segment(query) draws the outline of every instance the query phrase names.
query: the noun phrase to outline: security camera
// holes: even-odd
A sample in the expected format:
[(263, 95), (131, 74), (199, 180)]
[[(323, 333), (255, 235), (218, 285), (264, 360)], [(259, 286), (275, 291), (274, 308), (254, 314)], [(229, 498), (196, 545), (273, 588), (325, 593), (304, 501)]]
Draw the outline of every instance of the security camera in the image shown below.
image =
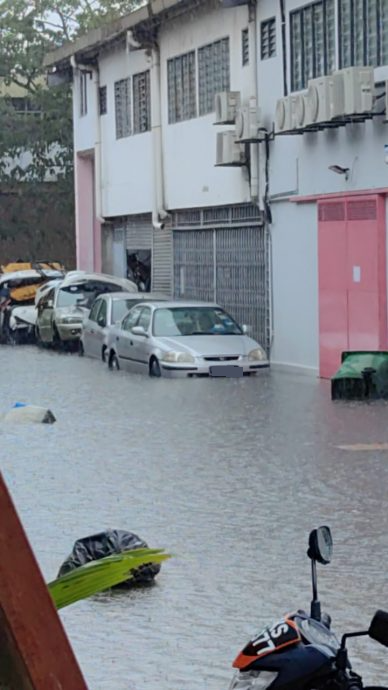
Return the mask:
[(163, 222), (154, 222), (153, 224), (155, 229), (158, 230), (163, 230), (165, 227), (165, 223)]

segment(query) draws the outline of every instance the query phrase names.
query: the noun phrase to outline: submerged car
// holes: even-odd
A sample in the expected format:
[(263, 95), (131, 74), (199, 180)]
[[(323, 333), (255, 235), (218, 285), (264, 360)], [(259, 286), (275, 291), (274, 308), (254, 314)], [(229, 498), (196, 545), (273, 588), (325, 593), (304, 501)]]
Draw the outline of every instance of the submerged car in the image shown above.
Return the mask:
[(61, 344), (78, 343), (81, 335), (83, 322), (88, 315), (95, 300), (101, 294), (112, 292), (126, 292), (137, 293), (137, 287), (133, 282), (126, 279), (108, 275), (95, 273), (74, 272), (59, 283), (44, 292), (37, 305), (36, 330), (36, 336), (39, 343), (57, 346)]
[(111, 369), (122, 369), (133, 372), (150, 374), (150, 376), (185, 377), (230, 375), (231, 370), (235, 375), (254, 374), (259, 370), (270, 365), (267, 356), (259, 343), (247, 335), (248, 326), (242, 327), (223, 309), (217, 303), (193, 302), (170, 302), (162, 303), (152, 302), (134, 306), (122, 320), (109, 331), (108, 340), (108, 364)]
[(26, 268), (21, 264), (14, 265), (24, 267), (19, 271), (9, 271), (10, 265), (3, 267), (4, 272), (0, 274), (0, 341), (4, 343), (12, 343), (29, 342), (34, 339), (36, 313), (35, 308), (35, 299), (38, 292), (51, 280), (63, 280), (64, 274), (61, 270), (46, 268)]
[(140, 302), (159, 301), (168, 300), (169, 297), (161, 293), (137, 293), (115, 292), (99, 296), (94, 303), (90, 312), (83, 323), (82, 332), (80, 342), (80, 352), (86, 356), (98, 358), (106, 362), (107, 344), (109, 329), (118, 322), (122, 320), (126, 313), (135, 305)]

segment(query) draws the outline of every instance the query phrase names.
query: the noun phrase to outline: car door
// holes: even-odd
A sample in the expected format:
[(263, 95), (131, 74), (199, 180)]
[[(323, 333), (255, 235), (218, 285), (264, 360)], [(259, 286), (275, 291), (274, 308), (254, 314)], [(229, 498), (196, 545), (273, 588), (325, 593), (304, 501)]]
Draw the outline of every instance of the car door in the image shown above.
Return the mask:
[[(149, 338), (131, 333), (132, 337), (130, 341), (132, 345), (132, 351), (131, 355), (134, 363), (134, 368), (140, 373), (144, 373), (148, 372), (150, 356), (150, 343)], [(149, 334), (151, 319), (151, 307), (144, 305), (141, 310), (136, 326), (143, 327), (146, 333)]]
[(42, 298), (37, 305), (37, 327), (39, 334), (39, 338), (44, 342), (52, 342), (52, 330), (54, 307), (55, 288), (51, 288)]
[(114, 345), (115, 345), (120, 367), (129, 371), (133, 371), (136, 370), (136, 366), (133, 360), (133, 343), (132, 328), (137, 324), (142, 308), (140, 304), (131, 309), (125, 318), (122, 323), (122, 327), (116, 336)]
[(108, 324), (108, 298), (101, 298), (101, 305), (99, 311), (97, 315), (97, 320), (96, 327), (93, 334), (93, 348), (95, 352), (95, 356), (101, 359), (103, 355), (103, 347), (107, 328)]
[(84, 350), (84, 354), (91, 357), (97, 357), (95, 338), (95, 334), (97, 327), (97, 321), (99, 312), (102, 306), (103, 299), (99, 298), (94, 303), (88, 317), (85, 321), (83, 326), (82, 337), (82, 342)]

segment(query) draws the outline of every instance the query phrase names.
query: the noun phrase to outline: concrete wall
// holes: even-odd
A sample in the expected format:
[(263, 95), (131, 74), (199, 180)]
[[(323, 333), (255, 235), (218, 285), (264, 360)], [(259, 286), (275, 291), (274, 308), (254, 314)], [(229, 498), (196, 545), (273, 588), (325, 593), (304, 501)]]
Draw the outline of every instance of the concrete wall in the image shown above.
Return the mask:
[(163, 126), (166, 181), (167, 208), (180, 208), (239, 203), (249, 201), (249, 187), (244, 172), (239, 168), (214, 168), (216, 160), (216, 133), (225, 129), (230, 129), (234, 126), (214, 127), (215, 117), (214, 113), (176, 124), (168, 124), (167, 75), (167, 59), (196, 49), (211, 42), (230, 36), (230, 88), (241, 92), (243, 103), (248, 103), (249, 97), (255, 95), (251, 69), (254, 58), (251, 44), (250, 65), (242, 67), (241, 44), (241, 30), (248, 27), (248, 13), (247, 6), (233, 9), (198, 11), (190, 17), (171, 22), (161, 31), (161, 54), (163, 109)]
[(316, 207), (314, 203), (300, 205), (281, 202), (273, 205), (272, 245), (273, 295), (273, 342), (271, 358), (274, 364), (284, 364), (311, 369), (314, 373), (318, 371), (319, 347), (318, 314), (318, 271)]

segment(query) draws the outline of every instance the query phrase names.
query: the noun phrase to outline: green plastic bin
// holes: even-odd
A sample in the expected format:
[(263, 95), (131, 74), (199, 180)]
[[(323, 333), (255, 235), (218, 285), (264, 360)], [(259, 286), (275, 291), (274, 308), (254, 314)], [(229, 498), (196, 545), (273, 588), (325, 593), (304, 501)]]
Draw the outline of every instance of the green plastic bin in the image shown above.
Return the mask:
[(332, 400), (388, 399), (388, 351), (354, 351), (352, 352), (344, 351), (341, 358), (342, 364), (331, 380), (331, 394)]

